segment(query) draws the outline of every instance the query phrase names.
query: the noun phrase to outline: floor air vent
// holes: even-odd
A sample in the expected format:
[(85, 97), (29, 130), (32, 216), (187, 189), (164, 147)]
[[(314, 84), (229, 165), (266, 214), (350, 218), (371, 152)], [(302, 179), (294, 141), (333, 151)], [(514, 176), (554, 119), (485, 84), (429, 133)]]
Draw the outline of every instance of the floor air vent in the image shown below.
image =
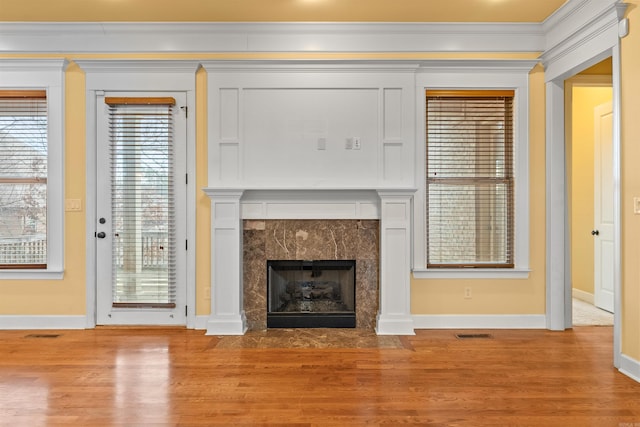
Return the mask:
[(25, 338), (56, 338), (60, 337), (60, 334), (32, 334), (25, 336)]
[(481, 333), (478, 333), (474, 334), (455, 334), (456, 338), (461, 339), (488, 339), (492, 338), (491, 334)]

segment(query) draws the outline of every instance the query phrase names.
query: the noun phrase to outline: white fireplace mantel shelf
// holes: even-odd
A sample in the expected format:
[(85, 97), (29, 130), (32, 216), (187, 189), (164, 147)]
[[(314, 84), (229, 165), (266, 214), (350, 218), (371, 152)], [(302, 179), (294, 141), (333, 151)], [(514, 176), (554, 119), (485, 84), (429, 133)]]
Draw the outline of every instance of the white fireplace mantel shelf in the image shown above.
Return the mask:
[(412, 225), (411, 220), (411, 204), (416, 188), (398, 187), (368, 188), (358, 187), (324, 188), (320, 187), (308, 188), (278, 187), (263, 188), (255, 187), (207, 187), (202, 189), (211, 199), (211, 313), (207, 326), (207, 335), (243, 335), (248, 328), (243, 307), (242, 219), (380, 219), (380, 300), (376, 331), (379, 335), (414, 335), (414, 328), (410, 310), (410, 282)]

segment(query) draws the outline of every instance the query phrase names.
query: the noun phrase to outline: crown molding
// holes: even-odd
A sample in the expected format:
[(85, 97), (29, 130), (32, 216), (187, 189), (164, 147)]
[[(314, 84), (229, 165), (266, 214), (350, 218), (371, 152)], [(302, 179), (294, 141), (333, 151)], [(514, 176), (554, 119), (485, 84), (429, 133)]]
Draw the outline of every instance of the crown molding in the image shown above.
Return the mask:
[(62, 58), (0, 58), (0, 71), (4, 72), (15, 71), (32, 71), (36, 70), (41, 71), (65, 71), (69, 64), (69, 60)]
[(607, 39), (607, 44), (615, 44), (615, 40), (608, 40), (609, 39), (618, 37), (618, 24), (623, 17), (628, 5), (620, 0), (570, 0), (542, 23), (546, 38), (545, 49), (541, 58), (545, 67), (575, 52), (595, 40)]
[(467, 72), (471, 69), (481, 72), (486, 71), (514, 72), (518, 73), (530, 71), (539, 61), (535, 59), (441, 59), (425, 60), (400, 60), (394, 59), (362, 60), (352, 59), (348, 60), (336, 59), (303, 60), (293, 59), (269, 60), (259, 59), (249, 59), (245, 60), (207, 60), (201, 61), (202, 66), (209, 72), (224, 73), (231, 73), (298, 72), (310, 72), (363, 73), (367, 72), (378, 73), (388, 72), (399, 73), (457, 72), (462, 71)]
[(86, 72), (99, 73), (162, 73), (195, 73), (200, 67), (200, 62), (191, 60), (163, 60), (141, 59), (125, 60), (103, 59), (74, 59), (74, 61), (80, 68)]
[(52, 22), (40, 23), (0, 22), (0, 53), (175, 53), (230, 52), (243, 53), (288, 52), (528, 52), (540, 52), (544, 49), (545, 39), (542, 24), (536, 23), (293, 23), (155, 23), (147, 22), (125, 23), (68, 23)]

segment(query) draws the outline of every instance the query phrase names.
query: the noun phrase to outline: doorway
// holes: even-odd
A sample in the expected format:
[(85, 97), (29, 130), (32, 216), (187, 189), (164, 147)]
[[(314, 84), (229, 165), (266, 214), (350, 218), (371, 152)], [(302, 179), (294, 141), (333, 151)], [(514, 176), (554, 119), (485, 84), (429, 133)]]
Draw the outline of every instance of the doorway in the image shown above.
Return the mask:
[(96, 311), (97, 325), (186, 325), (186, 190), (186, 113), (179, 107), (186, 105), (186, 93), (104, 92), (96, 96), (96, 158)]
[(613, 200), (612, 101), (613, 95), (611, 57), (567, 80), (565, 84), (568, 123), (567, 127), (568, 175), (570, 195), (569, 210), (571, 237), (571, 272), (572, 324), (576, 326), (589, 325), (612, 325), (614, 305), (613, 292), (614, 275), (613, 268)]

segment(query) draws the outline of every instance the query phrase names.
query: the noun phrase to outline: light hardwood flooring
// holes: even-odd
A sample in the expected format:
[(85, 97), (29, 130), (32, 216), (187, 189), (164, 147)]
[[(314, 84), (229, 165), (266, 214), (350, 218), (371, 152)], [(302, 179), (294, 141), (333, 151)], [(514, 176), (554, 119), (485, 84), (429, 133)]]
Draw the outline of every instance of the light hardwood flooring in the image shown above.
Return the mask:
[[(270, 338), (282, 335), (259, 348), (231, 342), (232, 337), (207, 337), (200, 331), (177, 329), (100, 329), (81, 331), (0, 331), (0, 425), (5, 426), (338, 426), (418, 425), (433, 426), (640, 426), (640, 385), (612, 368), (612, 327), (578, 327), (564, 332), (537, 330), (504, 330), (482, 331), (418, 330), (415, 336), (399, 337), (392, 346), (387, 340), (356, 347), (347, 344), (362, 338), (360, 332), (344, 333), (344, 346), (331, 339), (332, 347), (287, 346), (292, 339), (300, 342), (302, 333), (310, 335), (310, 342), (322, 342), (327, 330), (295, 330), (263, 333)], [(456, 333), (490, 333), (490, 338), (458, 339)]]

